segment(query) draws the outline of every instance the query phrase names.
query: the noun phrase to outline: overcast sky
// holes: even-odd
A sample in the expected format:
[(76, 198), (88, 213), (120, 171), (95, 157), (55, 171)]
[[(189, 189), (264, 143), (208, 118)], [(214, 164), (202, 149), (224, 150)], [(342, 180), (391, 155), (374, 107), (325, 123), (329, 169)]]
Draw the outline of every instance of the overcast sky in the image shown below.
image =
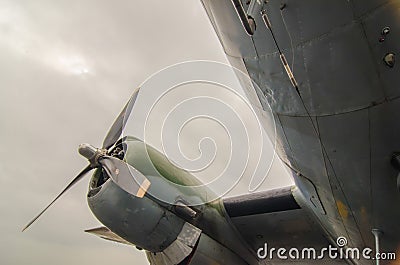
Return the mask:
[[(0, 174), (0, 207), (1, 215), (0, 264), (109, 264), (116, 261), (120, 264), (147, 264), (144, 254), (136, 249), (116, 244), (85, 234), (82, 230), (101, 226), (87, 206), (86, 195), (89, 178), (85, 178), (51, 208), (37, 223), (24, 233), (20, 232), (21, 228), (47, 204), (87, 163), (77, 152), (78, 145), (87, 142), (99, 147), (108, 129), (135, 88), (141, 84), (152, 74), (170, 65), (190, 60), (210, 60), (226, 63), (225, 57), (200, 1), (100, 1), (42, 0), (34, 1), (0, 0), (0, 119), (1, 125)], [(263, 189), (290, 184), (279, 162), (275, 161)], [(155, 92), (147, 91), (140, 94), (138, 110), (150, 101)], [(211, 130), (205, 122), (203, 131), (188, 129), (185, 137), (192, 131), (194, 142)], [(184, 149), (190, 153), (191, 143), (186, 142)], [(238, 188), (232, 194), (242, 193), (247, 190)]]

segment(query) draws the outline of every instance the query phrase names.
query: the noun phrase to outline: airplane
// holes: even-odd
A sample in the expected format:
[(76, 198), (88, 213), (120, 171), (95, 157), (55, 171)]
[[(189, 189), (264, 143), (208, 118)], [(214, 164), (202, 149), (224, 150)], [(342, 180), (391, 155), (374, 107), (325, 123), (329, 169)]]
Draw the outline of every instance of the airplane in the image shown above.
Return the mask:
[[(105, 239), (134, 246), (145, 251), (150, 264), (159, 265), (180, 264), (322, 264), (399, 264), (400, 248), (400, 150), (399, 73), (395, 58), (400, 46), (400, 0), (310, 0), (304, 1), (250, 0), (201, 0), (231, 65), (248, 75), (262, 90), (256, 90), (246, 82), (242, 84), (255, 109), (261, 113), (271, 106), (275, 120), (278, 155), (293, 177), (294, 186), (207, 202), (212, 191), (203, 186), (194, 176), (170, 163), (164, 155), (141, 140), (130, 136), (121, 137), (123, 128), (136, 101), (139, 90), (135, 91), (109, 131), (100, 149), (87, 144), (79, 146), (79, 152), (90, 162), (53, 201), (26, 226), (24, 230), (39, 218), (56, 200), (89, 172), (94, 170), (89, 186), (88, 203), (91, 210), (104, 226), (85, 231)], [(344, 251), (357, 249), (368, 250), (369, 258), (351, 255), (338, 258), (312, 254), (325, 252), (330, 245)], [(166, 203), (150, 194), (161, 193), (176, 203)], [(298, 259), (296, 249), (304, 248), (311, 257)], [(271, 245), (275, 252), (274, 258), (268, 257), (272, 250)], [(374, 254), (388, 254), (385, 259)], [(273, 124), (263, 124), (268, 130)]]

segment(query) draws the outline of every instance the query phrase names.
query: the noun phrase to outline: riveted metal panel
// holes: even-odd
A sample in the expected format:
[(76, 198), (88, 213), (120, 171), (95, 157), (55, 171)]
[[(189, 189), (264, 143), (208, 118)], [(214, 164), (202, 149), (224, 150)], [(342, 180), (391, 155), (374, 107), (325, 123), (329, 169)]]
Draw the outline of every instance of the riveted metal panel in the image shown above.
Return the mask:
[(295, 163), (294, 155), (289, 144), (287, 140), (287, 137), (284, 131), (280, 120), (278, 115), (274, 113), (276, 128), (276, 151), (282, 161), (283, 161), (287, 164), (295, 168), (297, 168), (296, 161)]
[(392, 167), (390, 162), (393, 152), (400, 151), (400, 100), (395, 100), (372, 108), (370, 113), (371, 125), (371, 157), (372, 181), (373, 191), (372, 189), (374, 223), (376, 227), (384, 231), (388, 240), (383, 240), (382, 248), (386, 251), (395, 251), (399, 244), (398, 239), (400, 236), (400, 226), (397, 224), (400, 219), (400, 211), (398, 211), (400, 203), (400, 194), (396, 186), (396, 179), (398, 172)]
[[(274, 33), (278, 40), (281, 49), (290, 49), (290, 39), (284, 27), (283, 21), (280, 14), (279, 7), (282, 1), (270, 1), (264, 6), (267, 13), (269, 19), (272, 24)], [(255, 19), (257, 28), (253, 36), (254, 43), (256, 47), (257, 52), (260, 57), (277, 53), (277, 49), (274, 42), (270, 32), (265, 25), (261, 15), (258, 15)], [(292, 6), (288, 13), (287, 19), (291, 26), (291, 33), (295, 35), (293, 36), (296, 45), (299, 43), (299, 39), (295, 34), (299, 34), (297, 14), (297, 9)]]
[[(327, 0), (323, 1), (317, 0), (300, 1), (292, 0), (287, 3), (287, 7), (281, 12), (283, 13), (292, 8), (292, 5), (297, 7), (298, 20), (301, 39), (301, 42), (312, 40), (323, 34), (326, 34), (334, 29), (334, 28), (342, 26), (351, 22), (353, 18), (352, 14), (351, 5), (348, 0)], [(340, 16), (336, 15), (340, 13)]]
[[(332, 201), (333, 193), (325, 164), (325, 160), (318, 136), (313, 127), (310, 118), (306, 117), (291, 117), (278, 115), (292, 151), (296, 164), (296, 169), (300, 174), (300, 176), (295, 176), (294, 178), (296, 185), (302, 190), (309, 190), (307, 182), (310, 182), (315, 188), (324, 209), (325, 207), (326, 215), (317, 215), (329, 231), (332, 236), (345, 235), (345, 230), (342, 221), (337, 211), (336, 205)], [(315, 126), (317, 123), (315, 119), (313, 119)]]
[(362, 229), (362, 237), (366, 240), (370, 238), (372, 224), (372, 220), (368, 214), (372, 211), (371, 199), (370, 195), (367, 191), (371, 189), (370, 176), (370, 159), (369, 122), (368, 109), (344, 114), (318, 118), (320, 133), (326, 152), (326, 162), (337, 205), (342, 218), (346, 225), (352, 241), (359, 244), (363, 245), (363, 241), (359, 234), (358, 227)]
[[(299, 84), (301, 94), (306, 105), (312, 115), (319, 116), (318, 121), (322, 123), (321, 131), (315, 133), (309, 118), (295, 116), (305, 116), (304, 110), (294, 96), (290, 95), (292, 86), (283, 69), (269, 33), (266, 28), (260, 28), (260, 18), (256, 18), (258, 28), (253, 38), (258, 53), (254, 57), (244, 54), (246, 67), (251, 75), (265, 92), (273, 94), (278, 93), (284, 103), (278, 104), (272, 109), (278, 112), (282, 127), (277, 133), (280, 138), (287, 137), (288, 142), (280, 144), (285, 151), (290, 150), (296, 161), (290, 165), (306, 176), (295, 176), (295, 181), (300, 190), (306, 190), (306, 177), (315, 185), (327, 214), (326, 218), (317, 216), (332, 238), (339, 235), (350, 235), (352, 240), (359, 244), (357, 224), (362, 225), (362, 233), (367, 245), (373, 240), (372, 234), (368, 233), (369, 226), (363, 222), (363, 209), (352, 205), (362, 205), (359, 193), (364, 190), (364, 199), (368, 202), (368, 188), (372, 187), (373, 206), (369, 214), (374, 216), (373, 225), (385, 231), (382, 249), (389, 251), (397, 247), (400, 234), (398, 226), (398, 217), (399, 194), (396, 188), (396, 171), (390, 166), (390, 156), (395, 151), (400, 151), (398, 138), (399, 132), (399, 115), (400, 104), (386, 101), (398, 96), (398, 85), (397, 66), (391, 69), (384, 65), (382, 59), (385, 54), (400, 47), (397, 35), (399, 24), (399, 1), (369, 0), (317, 1), (284, 1), (288, 5), (282, 12), (286, 22), (287, 32), (278, 8), (283, 1), (270, 0), (268, 13), (280, 46), (291, 66), (292, 49), (289, 36), (291, 35), (295, 53), (294, 74)], [(368, 186), (363, 177), (352, 182), (351, 174), (359, 176), (366, 174), (367, 160), (363, 155), (369, 144), (366, 138), (367, 133), (371, 141), (371, 181)], [(377, 43), (383, 26), (391, 26), (391, 32), (383, 43)], [(319, 133), (323, 136), (327, 154), (321, 148), (318, 137)], [(359, 111), (346, 117), (322, 117)], [(340, 157), (337, 153), (340, 148), (350, 156)], [(351, 158), (357, 160), (347, 169), (345, 165)], [(367, 121), (370, 128), (366, 129), (366, 114), (369, 110), (370, 117)], [(341, 138), (354, 140), (346, 146)], [(344, 218), (346, 209), (351, 219)], [(353, 211), (357, 222), (352, 219)], [(348, 191), (346, 185), (353, 186)], [(300, 13), (300, 7), (306, 9)], [(342, 140), (336, 146), (334, 142)], [(299, 5), (298, 10), (293, 7)], [(306, 6), (313, 3), (311, 7)]]
[(372, 158), (377, 159), (388, 159), (391, 157), (393, 150), (400, 150), (400, 137), (399, 139), (400, 131), (400, 98), (371, 108), (371, 139)]
[(311, 111), (319, 115), (334, 114), (355, 110), (369, 106), (384, 99), (384, 95), (378, 81), (379, 79), (376, 72), (373, 58), (371, 54), (360, 24), (352, 24), (321, 38), (309, 43), (304, 46), (304, 59), (310, 84), (310, 94), (302, 90), (306, 102), (316, 102)]
[[(353, 18), (351, 2), (344, 0), (327, 0), (323, 1), (317, 0), (300, 1), (296, 0), (291, 0), (285, 1), (286, 7), (281, 11), (282, 1), (278, 0), (271, 0), (265, 6), (269, 19), (272, 25), (275, 36), (281, 49), (285, 51), (291, 49), (291, 45), (296, 46), (304, 42), (308, 41), (328, 32), (335, 28), (351, 22)], [(259, 55), (266, 55), (277, 51), (269, 31), (264, 25), (260, 15), (256, 19), (257, 29), (253, 37)], [(339, 16), (336, 14), (342, 14)]]
[(390, 0), (351, 0), (351, 1), (353, 4), (354, 11), (354, 15), (357, 17), (364, 15), (374, 9), (386, 3), (390, 2)]
[(279, 116), (282, 126), (296, 161), (297, 167), (296, 169), (308, 178), (312, 179), (316, 186), (326, 186), (326, 180), (322, 180), (327, 178), (322, 154), (322, 150), (319, 141), (313, 128), (310, 119), (307, 117), (292, 117), (280, 115)]
[[(332, 192), (332, 197), (330, 198), (332, 205), (328, 206), (333, 206), (337, 213), (337, 221), (329, 220), (330, 225), (329, 223), (328, 227), (335, 227), (335, 222), (339, 221), (344, 225), (343, 229), (341, 230), (336, 227), (334, 230), (335, 238), (342, 236), (346, 237), (348, 241), (348, 246), (361, 248), (365, 246), (358, 224), (350, 207), (350, 203), (352, 196), (348, 193), (344, 193), (343, 184), (340, 179), (337, 175), (335, 170), (330, 162), (328, 157), (324, 153), (324, 157), (326, 162), (327, 174), (328, 174)], [(372, 248), (374, 245), (367, 245)]]
[[(279, 54), (275, 54), (265, 57), (261, 57), (257, 60), (245, 59), (245, 63), (251, 78), (256, 82), (267, 97), (269, 103), (273, 111), (281, 114), (294, 115), (306, 115), (306, 114), (299, 97), (295, 89), (292, 85), (282, 65)], [(301, 71), (300, 68), (303, 67), (302, 57), (296, 54), (295, 64), (294, 69)]]
[[(293, 71), (299, 85), (300, 92), (307, 108), (311, 115), (329, 115), (361, 109), (375, 104), (384, 100), (385, 96), (379, 80), (374, 58), (371, 53), (361, 25), (357, 23), (352, 23), (346, 26), (294, 49), (294, 59), (286, 53), (286, 58)], [(279, 54), (275, 53), (267, 56), (261, 56), (257, 59), (244, 59), (250, 75), (265, 93), (271, 94), (271, 107), (276, 112), (287, 115), (305, 116), (306, 112), (282, 65)]]
[[(386, 54), (393, 53), (400, 57), (400, 1), (395, 1), (376, 10), (364, 18), (363, 22), (367, 38), (375, 59), (376, 67), (379, 74), (380, 81), (387, 97), (392, 98), (400, 96), (400, 78), (398, 61), (395, 67), (391, 68), (384, 63), (383, 59)], [(390, 33), (386, 36), (384, 36), (384, 42), (379, 41), (382, 36), (381, 31), (386, 27), (390, 27)]]

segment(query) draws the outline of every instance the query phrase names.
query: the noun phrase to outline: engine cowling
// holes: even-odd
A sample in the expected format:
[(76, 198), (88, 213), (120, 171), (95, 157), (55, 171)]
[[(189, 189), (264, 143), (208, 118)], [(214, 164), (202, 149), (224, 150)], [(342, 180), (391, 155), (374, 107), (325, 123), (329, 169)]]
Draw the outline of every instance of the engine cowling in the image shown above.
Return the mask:
[(124, 191), (108, 179), (97, 193), (89, 192), (88, 197), (88, 204), (90, 208), (99, 221), (119, 236), (124, 239), (140, 248), (151, 251), (156, 252), (162, 251), (174, 242), (184, 226), (186, 222), (147, 197), (139, 198), (133, 196)]
[[(119, 159), (123, 159), (147, 177), (152, 184), (144, 197), (139, 198), (129, 194), (105, 177), (101, 169), (97, 170), (92, 178), (88, 195), (88, 204), (95, 216), (106, 226), (108, 231), (118, 238), (117, 242), (128, 243), (145, 250), (150, 263), (155, 265), (214, 264), (224, 264), (243, 265), (248, 264), (241, 259), (252, 257), (250, 252), (239, 244), (229, 244), (237, 239), (235, 232), (226, 221), (217, 201), (206, 204), (206, 199), (210, 193), (205, 187), (190, 190), (191, 186), (198, 187), (200, 182), (187, 172), (172, 165), (166, 157), (137, 139), (128, 137), (120, 144), (111, 153)], [(212, 238), (216, 230), (226, 236), (217, 240)], [(179, 187), (190, 187), (183, 190)]]
[(182, 261), (179, 263), (175, 263), (169, 259), (167, 255), (162, 252), (158, 253), (146, 252), (147, 257), (151, 265), (224, 265), (228, 264), (233, 265), (248, 265), (239, 256), (210, 237), (203, 233), (202, 233), (192, 252)]

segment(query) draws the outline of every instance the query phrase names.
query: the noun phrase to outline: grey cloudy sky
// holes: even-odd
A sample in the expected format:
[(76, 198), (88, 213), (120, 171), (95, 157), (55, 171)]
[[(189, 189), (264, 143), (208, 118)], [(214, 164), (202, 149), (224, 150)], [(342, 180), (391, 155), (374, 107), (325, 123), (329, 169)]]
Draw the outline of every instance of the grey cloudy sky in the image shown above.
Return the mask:
[[(116, 261), (120, 264), (147, 264), (144, 254), (136, 249), (108, 242), (83, 233), (84, 229), (96, 227), (100, 225), (86, 205), (86, 194), (89, 177), (85, 179), (61, 199), (32, 227), (26, 233), (20, 233), (20, 229), (36, 214), (86, 165), (86, 161), (78, 155), (77, 148), (80, 143), (88, 142), (99, 147), (106, 132), (134, 89), (152, 74), (172, 64), (190, 60), (208, 60), (227, 62), (210, 23), (199, 1), (102, 1), (94, 0), (80, 1), (62, 0), (34, 1), (0, 0), (0, 137), (2, 147), (0, 151), (0, 208), (1, 214), (0, 264), (109, 264)], [(277, 161), (272, 167), (267, 183), (263, 188), (274, 187), (290, 183)], [(140, 96), (140, 104), (146, 104), (146, 99), (152, 92), (147, 91)], [(235, 193), (244, 192), (238, 188)]]

